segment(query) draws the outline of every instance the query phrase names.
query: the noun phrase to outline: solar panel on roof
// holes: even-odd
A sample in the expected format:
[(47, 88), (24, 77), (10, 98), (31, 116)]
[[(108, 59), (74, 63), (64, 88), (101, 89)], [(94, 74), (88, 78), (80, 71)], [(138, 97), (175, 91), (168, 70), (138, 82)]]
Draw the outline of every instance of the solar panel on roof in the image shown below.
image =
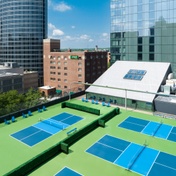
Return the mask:
[(143, 76), (146, 74), (146, 70), (142, 70), (130, 69), (127, 74), (122, 78), (126, 79), (137, 80), (142, 80)]

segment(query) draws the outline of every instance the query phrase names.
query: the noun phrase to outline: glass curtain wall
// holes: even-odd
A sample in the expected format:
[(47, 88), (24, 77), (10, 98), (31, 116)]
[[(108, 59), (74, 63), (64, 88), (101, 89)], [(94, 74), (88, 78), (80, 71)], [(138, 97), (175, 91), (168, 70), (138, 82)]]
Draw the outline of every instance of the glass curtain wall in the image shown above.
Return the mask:
[(176, 0), (111, 0), (110, 9), (111, 7), (111, 37), (110, 41), (111, 45), (111, 65), (117, 60), (147, 61), (170, 62), (172, 66), (174, 72), (176, 72), (176, 12)]
[(26, 70), (31, 71), (39, 71), (39, 84), (41, 85), (43, 82), (43, 39), (47, 37), (47, 0), (0, 0), (0, 63), (9, 62), (16, 62)]

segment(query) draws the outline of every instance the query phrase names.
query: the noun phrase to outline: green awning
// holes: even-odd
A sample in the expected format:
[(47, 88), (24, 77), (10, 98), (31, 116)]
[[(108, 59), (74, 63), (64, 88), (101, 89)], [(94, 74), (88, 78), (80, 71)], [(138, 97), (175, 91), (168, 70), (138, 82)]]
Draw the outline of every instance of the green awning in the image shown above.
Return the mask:
[(58, 94), (61, 94), (62, 92), (62, 90), (56, 90), (57, 95)]

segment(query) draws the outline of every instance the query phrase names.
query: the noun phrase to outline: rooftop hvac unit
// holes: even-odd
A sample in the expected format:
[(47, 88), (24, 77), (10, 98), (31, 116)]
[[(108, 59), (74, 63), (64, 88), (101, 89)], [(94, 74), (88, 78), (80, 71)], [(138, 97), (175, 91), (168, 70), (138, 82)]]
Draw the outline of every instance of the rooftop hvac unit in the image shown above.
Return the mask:
[(168, 80), (174, 79), (173, 78), (173, 73), (170, 73), (168, 76)]

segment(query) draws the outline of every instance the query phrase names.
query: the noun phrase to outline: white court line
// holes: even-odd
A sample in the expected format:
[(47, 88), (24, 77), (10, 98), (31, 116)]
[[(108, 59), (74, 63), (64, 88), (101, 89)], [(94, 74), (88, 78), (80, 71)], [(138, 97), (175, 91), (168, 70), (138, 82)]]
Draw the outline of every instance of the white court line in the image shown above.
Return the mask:
[[(56, 134), (54, 133), (52, 133), (46, 130), (45, 130), (42, 128), (35, 126), (37, 124), (32, 125), (32, 126), (40, 130), (41, 131), (43, 131), (52, 135)], [(40, 123), (42, 123), (41, 121)], [(44, 124), (45, 124), (45, 123), (44, 122)], [(47, 123), (46, 122), (46, 124), (47, 124)], [(49, 124), (48, 123), (48, 125), (49, 125)]]
[(171, 128), (169, 133), (168, 134), (166, 138), (168, 140), (169, 135), (170, 135), (173, 128), (173, 125), (172, 128)]
[(162, 166), (176, 171), (176, 168), (169, 167), (169, 166), (156, 162), (155, 163)]
[(96, 142), (104, 146), (111, 148), (115, 150), (120, 151), (122, 152), (123, 150), (118, 149), (111, 146), (110, 145), (99, 142)]
[(82, 176), (85, 176), (81, 174), (73, 169), (70, 168), (66, 166), (63, 168), (54, 175), (56, 175), (66, 168)]
[[(132, 143), (130, 142), (128, 146), (127, 146), (125, 150), (124, 149), (120, 155), (119, 155), (113, 163), (115, 164), (115, 163), (123, 154), (130, 146)], [(116, 165), (117, 165), (117, 164), (116, 163)], [(124, 167), (123, 166), (123, 168), (124, 168)]]
[(21, 141), (30, 137), (42, 131), (40, 130), (27, 136), (21, 139)]
[(151, 122), (152, 124), (152, 121), (149, 121), (149, 122), (144, 128), (141, 132), (141, 133), (146, 134), (142, 132), (148, 127)]
[[(132, 124), (143, 127), (146, 125), (143, 125), (131, 122), (125, 121), (127, 123)], [(120, 125), (119, 123), (118, 127)], [(123, 126), (122, 128), (124, 128)], [(128, 129), (128, 128), (127, 127), (127, 129)]]
[(153, 167), (154, 164), (160, 153), (158, 150), (158, 153), (155, 158), (149, 170), (148, 171), (147, 175), (148, 175)]

